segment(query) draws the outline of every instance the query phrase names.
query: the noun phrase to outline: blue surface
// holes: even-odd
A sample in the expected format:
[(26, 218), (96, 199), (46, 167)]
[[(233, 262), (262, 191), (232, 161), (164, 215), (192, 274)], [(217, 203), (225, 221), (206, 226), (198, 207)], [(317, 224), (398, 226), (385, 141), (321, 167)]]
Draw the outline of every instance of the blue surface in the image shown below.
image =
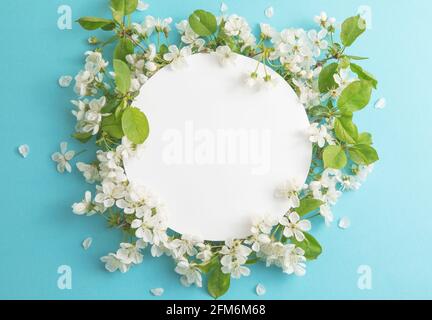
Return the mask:
[[(147, 255), (143, 264), (134, 268), (127, 274), (105, 272), (99, 257), (116, 249), (121, 235), (107, 229), (101, 217), (78, 217), (71, 214), (70, 204), (80, 199), (86, 187), (76, 169), (71, 175), (59, 175), (50, 157), (62, 140), (68, 140), (74, 150), (82, 150), (82, 146), (68, 138), (74, 125), (68, 101), (73, 98), (72, 90), (59, 88), (57, 81), (61, 74), (74, 74), (81, 68), (88, 34), (75, 24), (72, 30), (61, 31), (57, 27), (57, 7), (65, 3), (72, 7), (74, 20), (85, 15), (109, 15), (105, 0), (3, 1), (1, 12), (0, 88), (1, 92), (0, 136), (1, 140), (0, 192), (3, 200), (0, 216), (0, 298), (105, 298), (156, 299), (149, 294), (149, 288), (165, 287), (164, 298), (209, 298), (205, 289), (181, 287), (171, 258), (154, 259)], [(321, 298), (325, 299), (432, 298), (431, 248), (432, 242), (432, 209), (430, 204), (429, 165), (422, 160), (432, 158), (430, 123), (432, 115), (430, 92), (430, 15), (432, 4), (429, 0), (401, 1), (368, 1), (372, 9), (373, 28), (363, 35), (351, 52), (357, 55), (366, 55), (372, 58), (361, 64), (376, 75), (381, 82), (375, 98), (385, 96), (389, 105), (383, 110), (367, 109), (358, 116), (359, 127), (373, 133), (376, 146), (380, 152), (381, 160), (361, 191), (345, 195), (335, 208), (336, 217), (350, 216), (353, 227), (343, 232), (334, 225), (330, 230), (321, 224), (312, 230), (326, 249), (319, 260), (308, 264), (308, 272), (305, 278), (288, 277), (275, 268), (266, 269), (263, 265), (254, 266), (252, 275), (232, 283), (231, 291), (224, 297), (234, 299), (257, 298), (253, 290), (259, 281), (267, 287), (265, 298), (290, 299)], [(312, 27), (312, 17), (323, 9), (340, 20), (355, 13), (363, 1), (350, 0), (338, 1), (227, 0), (230, 12), (245, 16), (252, 23), (267, 21), (277, 27)], [(198, 7), (218, 12), (220, 1), (165, 1), (148, 0), (151, 6), (149, 11), (136, 15), (172, 16), (176, 22)], [(63, 264), (71, 266), (73, 274), (72, 290), (60, 290), (57, 286), (57, 268)], [(373, 290), (360, 290), (357, 285), (359, 265), (370, 265), (373, 273)], [(22, 159), (15, 150), (22, 143), (28, 143), (32, 151), (27, 159)], [(88, 236), (94, 237), (93, 246), (86, 252), (81, 247), (81, 241)], [(275, 15), (271, 20), (264, 17), (264, 9), (270, 5), (275, 7)], [(87, 152), (78, 159), (86, 161), (92, 152)]]

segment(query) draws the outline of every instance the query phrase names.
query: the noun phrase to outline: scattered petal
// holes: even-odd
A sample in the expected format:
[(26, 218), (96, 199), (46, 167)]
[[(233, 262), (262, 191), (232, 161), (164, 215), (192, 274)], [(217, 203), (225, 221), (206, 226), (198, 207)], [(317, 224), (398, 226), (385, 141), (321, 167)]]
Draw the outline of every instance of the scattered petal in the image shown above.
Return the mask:
[(144, 11), (148, 9), (150, 5), (146, 3), (145, 3), (142, 1), (138, 1), (138, 3), (137, 10), (140, 11)]
[(267, 18), (272, 18), (274, 14), (274, 8), (271, 6), (269, 7), (265, 10), (265, 14)]
[(162, 296), (164, 292), (164, 289), (162, 288), (152, 288), (154, 289), (150, 289), (151, 294), (155, 296)]
[(26, 144), (19, 146), (18, 149), (19, 152), (23, 158), (26, 158), (28, 156), (30, 149), (28, 145)]
[(348, 229), (350, 227), (351, 223), (350, 219), (348, 217), (344, 217), (339, 220), (339, 225), (338, 223), (339, 228), (344, 229)]
[(382, 98), (378, 99), (375, 103), (375, 108), (377, 109), (381, 109), (385, 108), (386, 104), (386, 100), (385, 98)]
[(220, 8), (221, 13), (226, 13), (228, 10), (228, 6), (223, 2), (222, 1)]
[(93, 239), (90, 237), (89, 237), (85, 239), (82, 243), (83, 248), (86, 250), (88, 250), (90, 247), (92, 243)]
[(60, 148), (61, 152), (56, 152), (52, 154), (51, 159), (55, 162), (57, 162), (57, 168), (58, 172), (62, 173), (66, 170), (67, 172), (71, 172), (72, 168), (69, 162), (75, 155), (75, 151), (67, 151), (67, 142), (63, 142), (60, 144)]
[(73, 76), (65, 75), (63, 76), (61, 76), (58, 81), (59, 85), (64, 88), (69, 87), (71, 83), (73, 78), (71, 77)]
[(261, 296), (265, 294), (266, 293), (266, 289), (264, 285), (260, 283), (260, 285), (259, 283), (256, 287), (256, 294), (259, 296)]

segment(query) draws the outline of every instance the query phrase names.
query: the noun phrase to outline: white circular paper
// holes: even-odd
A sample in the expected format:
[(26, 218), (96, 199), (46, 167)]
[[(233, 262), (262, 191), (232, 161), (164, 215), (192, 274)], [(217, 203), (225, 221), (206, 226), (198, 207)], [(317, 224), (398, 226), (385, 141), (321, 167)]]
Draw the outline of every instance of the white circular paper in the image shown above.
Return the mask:
[[(143, 154), (125, 162), (126, 173), (131, 182), (144, 185), (160, 196), (167, 208), (169, 227), (179, 233), (196, 235), (208, 240), (221, 240), (248, 237), (253, 217), (270, 215), (281, 217), (287, 210), (285, 201), (274, 197), (275, 188), (286, 180), (295, 179), (301, 183), (306, 180), (311, 160), (312, 148), (307, 135), (309, 123), (305, 110), (291, 87), (274, 70), (267, 69), (272, 78), (277, 80), (274, 88), (256, 90), (245, 85), (244, 78), (256, 69), (257, 61), (237, 54), (234, 65), (221, 66), (215, 54), (196, 54), (186, 59), (187, 66), (178, 70), (173, 70), (168, 66), (156, 73), (142, 88), (134, 104), (147, 115), (150, 125), (150, 133)], [(259, 71), (261, 78), (264, 74), (264, 66), (260, 65)]]

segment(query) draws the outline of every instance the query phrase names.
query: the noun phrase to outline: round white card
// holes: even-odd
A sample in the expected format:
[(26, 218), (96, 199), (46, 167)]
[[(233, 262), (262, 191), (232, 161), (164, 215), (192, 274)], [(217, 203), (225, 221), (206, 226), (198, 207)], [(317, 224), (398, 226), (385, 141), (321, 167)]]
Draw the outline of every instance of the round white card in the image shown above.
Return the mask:
[[(150, 134), (142, 155), (125, 162), (126, 173), (131, 182), (144, 185), (160, 196), (167, 208), (169, 228), (183, 234), (197, 235), (207, 240), (221, 240), (248, 237), (253, 217), (270, 215), (281, 217), (287, 210), (285, 201), (274, 197), (275, 189), (286, 180), (295, 179), (301, 183), (306, 180), (310, 166), (312, 150), (307, 134), (309, 123), (305, 110), (293, 90), (282, 77), (268, 67), (268, 72), (276, 82), (275, 87), (268, 89), (249, 88), (244, 81), (245, 77), (256, 69), (257, 61), (237, 54), (234, 65), (221, 66), (215, 54), (196, 54), (186, 59), (187, 67), (174, 71), (168, 66), (156, 73), (142, 88), (134, 104), (147, 115), (150, 125)], [(260, 64), (259, 73), (264, 76), (264, 66)]]

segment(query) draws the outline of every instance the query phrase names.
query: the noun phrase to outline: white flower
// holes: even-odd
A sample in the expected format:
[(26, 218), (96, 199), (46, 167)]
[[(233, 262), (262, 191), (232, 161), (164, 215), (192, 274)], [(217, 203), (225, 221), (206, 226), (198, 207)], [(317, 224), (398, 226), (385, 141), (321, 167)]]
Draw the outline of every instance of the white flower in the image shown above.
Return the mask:
[(103, 204), (105, 208), (109, 208), (113, 206), (115, 204), (116, 200), (121, 198), (124, 197), (125, 193), (124, 188), (122, 185), (117, 185), (110, 181), (103, 181), (101, 186), (97, 186), (97, 188), (98, 194), (96, 195), (95, 200), (98, 203)]
[(227, 18), (224, 28), (225, 31), (228, 36), (239, 36), (241, 37), (250, 34), (250, 28), (245, 19), (236, 15), (232, 15)]
[(79, 203), (75, 203), (72, 205), (73, 213), (79, 215), (90, 214), (94, 213), (94, 206), (92, 202), (91, 192), (86, 190), (84, 199), (80, 202)]
[(313, 45), (313, 55), (317, 57), (321, 54), (321, 50), (325, 50), (328, 46), (328, 41), (324, 40), (327, 35), (327, 30), (323, 29), (318, 32), (315, 30), (311, 30), (308, 32), (308, 36), (311, 41)]
[(150, 5), (146, 3), (142, 2), (144, 1), (139, 0), (138, 2), (137, 9), (139, 11), (144, 11), (148, 9)]
[(277, 220), (271, 217), (266, 217), (264, 218), (255, 218), (252, 225), (251, 230), (252, 236), (251, 240), (248, 240), (244, 243), (251, 244), (252, 251), (259, 252), (263, 244), (269, 244), (271, 241), (270, 234), (273, 228), (277, 224)]
[(220, 46), (216, 48), (216, 55), (218, 58), (219, 62), (222, 66), (226, 66), (232, 64), (234, 64), (237, 57), (238, 56), (234, 53), (232, 51), (229, 46), (225, 46)]
[(70, 86), (71, 83), (73, 79), (72, 76), (66, 75), (64, 75), (59, 78), (58, 82), (60, 86), (65, 88)]
[(291, 274), (293, 273), (298, 276), (304, 276), (306, 272), (306, 267), (305, 263), (306, 259), (304, 256), (305, 253), (303, 249), (296, 247), (293, 245), (288, 245), (288, 249), (285, 253), (283, 264), (282, 268), (284, 273)]
[(68, 161), (72, 160), (72, 159), (75, 155), (75, 151), (71, 150), (67, 152), (67, 142), (62, 142), (60, 145), (60, 152), (55, 152), (51, 157), (53, 161), (57, 162), (57, 168), (58, 172), (63, 173), (65, 170), (70, 173), (72, 170), (72, 168)]
[(195, 256), (198, 252), (195, 246), (202, 242), (200, 238), (185, 234), (183, 234), (181, 238), (182, 239), (174, 239), (174, 240), (170, 242), (169, 246), (172, 252), (172, 254), (175, 258), (179, 258), (185, 255), (186, 254), (189, 256)]
[(106, 62), (103, 58), (101, 53), (100, 52), (92, 51), (87, 51), (85, 54), (87, 55), (85, 67), (85, 70), (89, 72), (94, 75), (98, 73), (102, 70), (108, 66), (108, 62)]
[(91, 84), (95, 79), (94, 75), (90, 72), (85, 70), (82, 70), (76, 75), (75, 80), (75, 84), (74, 91), (81, 96), (85, 96), (91, 93), (91, 89), (90, 86)]
[(365, 181), (369, 174), (373, 171), (374, 165), (372, 164), (367, 166), (361, 165), (357, 167), (356, 166), (355, 172), (357, 176), (361, 181)]
[(156, 21), (154, 17), (150, 16), (146, 16), (142, 24), (134, 23), (132, 23), (132, 26), (136, 32), (144, 38), (148, 38), (153, 32), (155, 28)]
[(211, 252), (212, 247), (211, 245), (202, 243), (198, 243), (196, 246), (199, 248), (199, 252), (197, 253), (196, 258), (202, 260), (200, 261), (206, 262), (210, 260), (213, 256), (212, 250)]
[(321, 12), (319, 16), (315, 16), (314, 21), (321, 27), (330, 31), (334, 31), (335, 24), (336, 20), (335, 18), (328, 18), (326, 12)]
[(119, 269), (121, 273), (124, 273), (128, 271), (131, 265), (124, 262), (117, 254), (111, 253), (107, 256), (101, 257), (100, 261), (101, 260), (104, 264), (105, 262), (105, 268), (110, 272), (114, 272)]
[(243, 265), (247, 262), (247, 258), (253, 250), (244, 245), (239, 241), (231, 240), (227, 240), (224, 245), (220, 251), (221, 256), (222, 254), (221, 263), (222, 267), (221, 269), (223, 273), (227, 274), (231, 274), (232, 277), (237, 279), (243, 276), (248, 276), (250, 273), (250, 269)]
[(288, 207), (291, 208), (295, 208), (299, 207), (300, 203), (299, 196), (299, 192), (303, 189), (304, 185), (300, 183), (296, 180), (292, 179), (279, 186), (275, 191), (275, 196), (276, 198), (287, 199), (288, 201)]
[(261, 36), (264, 38), (269, 39), (273, 38), (276, 34), (276, 30), (272, 28), (269, 24), (261, 23), (260, 24)]
[(171, 44), (168, 48), (169, 52), (164, 54), (163, 59), (171, 63), (170, 64), (171, 68), (175, 70), (185, 66), (187, 64), (186, 59), (186, 57), (190, 56), (192, 53), (191, 49), (189, 46), (185, 47), (180, 50), (179, 50), (177, 46)]
[(341, 182), (343, 190), (358, 190), (361, 186), (361, 184), (357, 176), (346, 175), (342, 177), (342, 181)]
[(22, 145), (18, 147), (18, 151), (23, 158), (26, 158), (28, 156), (30, 149), (28, 145), (27, 144), (23, 144), (25, 145)]
[(272, 18), (274, 14), (274, 8), (271, 6), (265, 9), (265, 16), (268, 18)]
[(338, 85), (340, 89), (344, 89), (347, 86), (354, 80), (350, 78), (350, 76), (349, 69), (340, 69), (338, 73), (333, 76), (335, 81)]
[(313, 181), (309, 184), (309, 188), (312, 192), (314, 198), (318, 199), (330, 204), (334, 205), (340, 196), (341, 196), (342, 192), (336, 189), (338, 183), (341, 182), (341, 170), (327, 169), (322, 173), (321, 179)]
[(128, 243), (121, 243), (119, 248), (116, 254), (117, 257), (122, 260), (123, 263), (130, 264), (138, 264), (142, 263), (143, 259), (143, 256), (140, 250), (146, 247), (146, 242), (145, 244), (142, 240), (138, 240), (135, 245)]
[(281, 225), (285, 226), (283, 233), (285, 237), (289, 238), (294, 237), (297, 241), (302, 242), (305, 238), (303, 232), (307, 232), (311, 229), (311, 225), (310, 221), (306, 220), (300, 220), (300, 216), (295, 212), (288, 213), (288, 217), (282, 217), (280, 221)]
[(162, 19), (160, 19), (158, 18), (155, 22), (155, 28), (156, 32), (162, 32), (166, 34), (168, 34), (170, 31), (171, 30), (170, 25), (172, 22), (172, 18), (170, 17)]
[(317, 143), (320, 148), (323, 148), (326, 143), (330, 144), (334, 144), (334, 140), (330, 134), (329, 134), (325, 125), (321, 125), (317, 123), (312, 123), (309, 129), (309, 141), (313, 143)]
[(100, 180), (99, 172), (96, 164), (87, 164), (82, 162), (78, 162), (76, 165), (79, 171), (83, 173), (83, 175), (85, 178), (86, 182), (91, 183), (95, 183), (95, 182)]
[(279, 242), (273, 242), (269, 244), (264, 246), (263, 246), (262, 250), (256, 254), (261, 258), (265, 258), (267, 266), (275, 265), (282, 268), (283, 272), (289, 274), (293, 273), (299, 276), (305, 275), (305, 263), (306, 259), (304, 256), (304, 251), (293, 244), (287, 244), (285, 245)]
[(181, 259), (177, 264), (176, 269), (175, 267), (175, 272), (181, 275), (182, 275), (180, 279), (181, 283), (185, 286), (189, 287), (190, 285), (194, 284), (198, 287), (202, 287), (202, 278), (200, 269), (194, 264), (184, 259)]

